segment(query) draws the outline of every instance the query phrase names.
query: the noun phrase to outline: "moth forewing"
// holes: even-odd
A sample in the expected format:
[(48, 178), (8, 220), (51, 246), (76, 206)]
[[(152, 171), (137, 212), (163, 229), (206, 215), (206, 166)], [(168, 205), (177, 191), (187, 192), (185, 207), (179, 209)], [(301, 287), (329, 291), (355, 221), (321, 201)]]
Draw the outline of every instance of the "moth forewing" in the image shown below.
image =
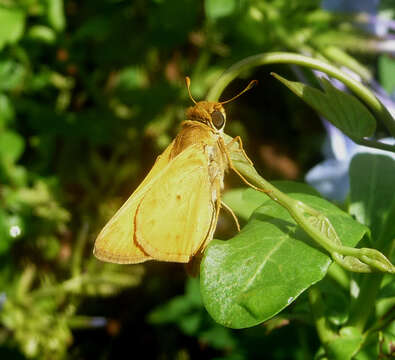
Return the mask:
[(101, 231), (96, 239), (93, 253), (99, 260), (115, 263), (140, 263), (151, 259), (151, 256), (147, 254), (133, 242), (134, 232), (134, 214), (141, 199), (157, 179), (161, 177), (161, 172), (165, 169), (169, 162), (171, 153), (174, 143), (173, 141), (157, 159), (153, 167), (144, 180), (121, 207), (107, 223)]
[(161, 180), (155, 183), (139, 204), (135, 216), (135, 242), (155, 259), (163, 261), (188, 262), (201, 246), (211, 229), (215, 212), (211, 199), (211, 185), (209, 179), (207, 157), (200, 142), (189, 146), (175, 157), (169, 164)]

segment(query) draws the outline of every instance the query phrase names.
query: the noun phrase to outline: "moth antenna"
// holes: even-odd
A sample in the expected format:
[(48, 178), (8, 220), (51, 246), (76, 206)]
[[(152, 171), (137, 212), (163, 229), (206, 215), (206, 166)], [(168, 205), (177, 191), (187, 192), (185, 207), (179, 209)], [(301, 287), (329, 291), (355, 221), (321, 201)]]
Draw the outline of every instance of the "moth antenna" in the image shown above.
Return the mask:
[(185, 79), (188, 92), (190, 98), (196, 106), (197, 102), (194, 99), (191, 93), (190, 89), (190, 85), (191, 81), (189, 77), (187, 75)]
[(258, 82), (257, 80), (252, 80), (247, 86), (247, 87), (238, 94), (230, 99), (219, 103), (222, 105), (228, 103), (234, 100), (240, 96), (247, 91), (254, 87)]

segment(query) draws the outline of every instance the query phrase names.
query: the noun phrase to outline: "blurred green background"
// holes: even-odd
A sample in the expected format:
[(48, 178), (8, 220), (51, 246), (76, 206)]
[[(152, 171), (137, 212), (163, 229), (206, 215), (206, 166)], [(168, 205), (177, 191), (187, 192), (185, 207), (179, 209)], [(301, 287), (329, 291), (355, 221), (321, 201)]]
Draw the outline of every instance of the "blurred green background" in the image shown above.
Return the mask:
[[(184, 82), (185, 75), (191, 76), (193, 97), (201, 100), (222, 72), (238, 60), (264, 51), (293, 51), (334, 60), (326, 50), (331, 46), (353, 58), (370, 75), (377, 70), (377, 53), (363, 45), (368, 38), (374, 41), (375, 37), (352, 25), (355, 15), (339, 15), (322, 10), (320, 1), (306, 0), (249, 1), (245, 0), (84, 0), (0, 0), (0, 359), (108, 359), (117, 357), (159, 359), (309, 359), (319, 346), (303, 297), (294, 305), (304, 316), (286, 316), (250, 329), (234, 331), (215, 324), (202, 307), (197, 279), (188, 279), (182, 265), (151, 262), (143, 265), (125, 266), (101, 263), (92, 256), (93, 241), (101, 228), (144, 177), (156, 158), (176, 134), (187, 106), (191, 105)], [(272, 70), (290, 79), (295, 78), (295, 69), (282, 65), (264, 67), (233, 82), (222, 95), (224, 99), (233, 96), (253, 78), (259, 80), (259, 86), (228, 106), (227, 134), (242, 136), (247, 152), (264, 178), (303, 180), (304, 173), (321, 159), (320, 149), (325, 133), (317, 115), (269, 75)], [(223, 214), (215, 237), (226, 238), (235, 232), (233, 221)], [(230, 174), (226, 180), (226, 190), (242, 184), (238, 178)], [(386, 66), (390, 58), (381, 55), (380, 62)], [(383, 2), (388, 12), (394, 5)]]

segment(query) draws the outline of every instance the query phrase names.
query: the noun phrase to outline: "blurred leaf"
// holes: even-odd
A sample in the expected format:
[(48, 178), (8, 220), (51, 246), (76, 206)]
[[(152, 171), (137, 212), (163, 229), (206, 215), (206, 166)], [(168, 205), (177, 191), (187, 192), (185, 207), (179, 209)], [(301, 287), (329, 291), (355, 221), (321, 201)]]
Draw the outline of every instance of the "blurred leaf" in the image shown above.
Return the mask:
[(147, 75), (144, 70), (140, 67), (130, 66), (132, 67), (127, 67), (123, 69), (118, 75), (118, 80), (117, 87), (123, 91), (127, 91), (137, 89), (142, 87), (147, 84), (148, 80)]
[(90, 276), (86, 278), (86, 282), (83, 287), (79, 282), (72, 282), (65, 288), (66, 290), (76, 294), (86, 294), (92, 296), (113, 296), (124, 290), (125, 288), (134, 287), (140, 284), (144, 273), (144, 267), (137, 265), (128, 268), (120, 267), (116, 264), (108, 263), (101, 263), (100, 269), (98, 271), (97, 264), (90, 264), (95, 266), (90, 266)]
[(340, 336), (336, 339), (327, 344), (327, 353), (328, 359), (339, 360), (348, 360), (352, 359), (355, 354), (361, 346), (364, 340), (364, 336), (360, 333), (353, 327), (347, 327), (340, 330)]
[(56, 39), (56, 35), (54, 31), (50, 28), (46, 26), (40, 25), (37, 25), (30, 27), (27, 34), (31, 39), (37, 40), (45, 43), (52, 44), (54, 43)]
[(14, 109), (10, 101), (8, 96), (0, 93), (0, 131), (9, 123), (14, 119)]
[(0, 256), (7, 252), (12, 242), (12, 238), (9, 233), (9, 228), (7, 216), (6, 212), (0, 208)]
[[(172, 299), (167, 303), (162, 305), (151, 312), (148, 319), (151, 322), (156, 324), (171, 323), (179, 323), (187, 315), (192, 313), (193, 309), (202, 309), (202, 303), (200, 295), (199, 285), (199, 281), (191, 277), (186, 284), (185, 294), (181, 296), (176, 297)], [(193, 321), (197, 321), (195, 317)]]
[[(260, 323), (272, 317), (295, 300), (304, 290), (324, 277), (331, 261), (325, 251), (316, 248), (307, 235), (298, 226), (286, 210), (272, 200), (267, 200), (254, 213), (247, 224), (237, 236), (227, 241), (213, 240), (206, 250), (201, 267), (201, 288), (203, 301), (207, 310), (214, 319), (222, 325), (234, 328), (249, 327)], [(325, 214), (331, 221), (344, 245), (354, 246), (366, 232), (366, 227), (356, 222), (348, 215), (326, 200), (300, 192), (288, 194), (292, 197), (300, 200)], [(305, 185), (306, 193), (310, 187)], [(299, 190), (304, 187), (298, 184)], [(286, 184), (281, 190), (285, 190)]]
[(60, 205), (57, 201), (49, 184), (51, 181), (45, 181), (42, 179), (35, 182), (32, 187), (27, 187), (21, 188), (14, 193), (12, 197), (10, 196), (8, 200), (10, 205), (14, 206), (16, 208), (30, 207), (33, 215), (44, 220), (52, 222), (56, 225), (55, 228), (59, 230), (70, 218), (70, 213)]
[(200, 340), (209, 344), (213, 347), (219, 349), (232, 349), (236, 347), (237, 343), (236, 339), (228, 329), (222, 326), (215, 324), (216, 325), (205, 331), (203, 331), (199, 337)]
[(18, 133), (11, 131), (4, 131), (0, 133), (0, 158), (4, 161), (9, 163), (13, 163), (17, 161), (22, 154), (24, 150), (24, 141), (22, 137)]
[(391, 277), (388, 284), (384, 285), (380, 290), (379, 297), (382, 298), (395, 298), (395, 283), (393, 280), (392, 282), (392, 277), (391, 275), (387, 275)]
[(22, 84), (22, 82), (26, 73), (26, 70), (21, 64), (10, 59), (2, 59), (0, 56), (0, 91), (7, 90), (13, 90)]
[(185, 296), (179, 296), (181, 297), (176, 297), (172, 299), (167, 303), (158, 308), (151, 312), (148, 319), (150, 323), (156, 324), (160, 324), (172, 322), (177, 322), (185, 316), (189, 312), (190, 312), (192, 307), (191, 304)]
[(376, 127), (376, 123), (375, 119), (364, 105), (354, 96), (337, 89), (325, 78), (321, 79), (324, 92), (299, 82), (289, 81), (276, 74), (273, 75), (304, 101), (312, 107), (321, 115), (351, 138), (360, 139), (364, 137), (368, 137), (374, 134)]
[(4, 7), (6, 6), (0, 4), (0, 50), (7, 44), (11, 44), (17, 42), (23, 34), (25, 23), (25, 13), (21, 9), (9, 7)]
[(44, 259), (48, 260), (52, 260), (56, 258), (59, 254), (59, 253), (61, 246), (57, 237), (53, 236), (39, 236), (36, 242)]
[(350, 308), (350, 301), (349, 294), (350, 293), (346, 292), (330, 279), (326, 277), (321, 282), (317, 284), (324, 298), (325, 304), (325, 316), (333, 325), (338, 326), (345, 324), (348, 319)]
[(63, 1), (64, 0), (46, 0), (47, 2), (48, 10), (47, 17), (48, 15), (48, 20), (50, 24), (55, 30), (59, 32), (64, 30), (65, 26), (64, 6)]
[(388, 156), (382, 155), (366, 154), (357, 154), (352, 160), (350, 166), (350, 213), (360, 222), (366, 225), (371, 229), (373, 242), (381, 246), (385, 247), (389, 246), (395, 237), (395, 198), (394, 194), (395, 174), (395, 160)]
[(186, 0), (182, 1), (174, 0), (168, 0), (154, 3), (149, 13), (149, 23), (151, 30), (150, 39), (151, 37), (151, 42), (160, 47), (173, 46), (183, 43), (187, 39), (189, 32), (191, 32), (195, 26), (197, 18), (197, 10), (199, 6), (199, 3), (193, 0)]
[(395, 78), (393, 75), (395, 72), (395, 60), (386, 55), (382, 55), (379, 57), (378, 66), (378, 72), (380, 83), (386, 91), (390, 94), (394, 91), (395, 91)]
[(207, 18), (215, 21), (219, 18), (231, 15), (236, 10), (237, 2), (236, 0), (205, 0), (205, 9), (207, 17)]

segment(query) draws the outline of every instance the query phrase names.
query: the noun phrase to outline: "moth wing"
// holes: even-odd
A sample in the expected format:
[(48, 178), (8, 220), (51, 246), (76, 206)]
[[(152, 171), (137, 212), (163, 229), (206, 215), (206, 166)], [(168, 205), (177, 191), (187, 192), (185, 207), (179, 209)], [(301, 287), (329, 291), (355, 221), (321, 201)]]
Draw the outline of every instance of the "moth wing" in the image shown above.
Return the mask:
[(99, 260), (121, 264), (132, 263), (138, 263), (153, 259), (149, 255), (142, 250), (134, 241), (134, 219), (137, 207), (144, 195), (149, 190), (152, 185), (169, 163), (170, 155), (174, 143), (173, 141), (157, 159), (153, 167), (146, 177), (124, 204), (108, 222), (99, 234), (96, 240), (93, 253)]
[(189, 146), (172, 160), (161, 176), (145, 194), (137, 208), (135, 218), (135, 240), (148, 255), (157, 260), (179, 262), (185, 263), (190, 261), (191, 257), (196, 253), (210, 234), (215, 222), (215, 210), (212, 200), (212, 188), (209, 176), (208, 158), (204, 151), (202, 143)]

